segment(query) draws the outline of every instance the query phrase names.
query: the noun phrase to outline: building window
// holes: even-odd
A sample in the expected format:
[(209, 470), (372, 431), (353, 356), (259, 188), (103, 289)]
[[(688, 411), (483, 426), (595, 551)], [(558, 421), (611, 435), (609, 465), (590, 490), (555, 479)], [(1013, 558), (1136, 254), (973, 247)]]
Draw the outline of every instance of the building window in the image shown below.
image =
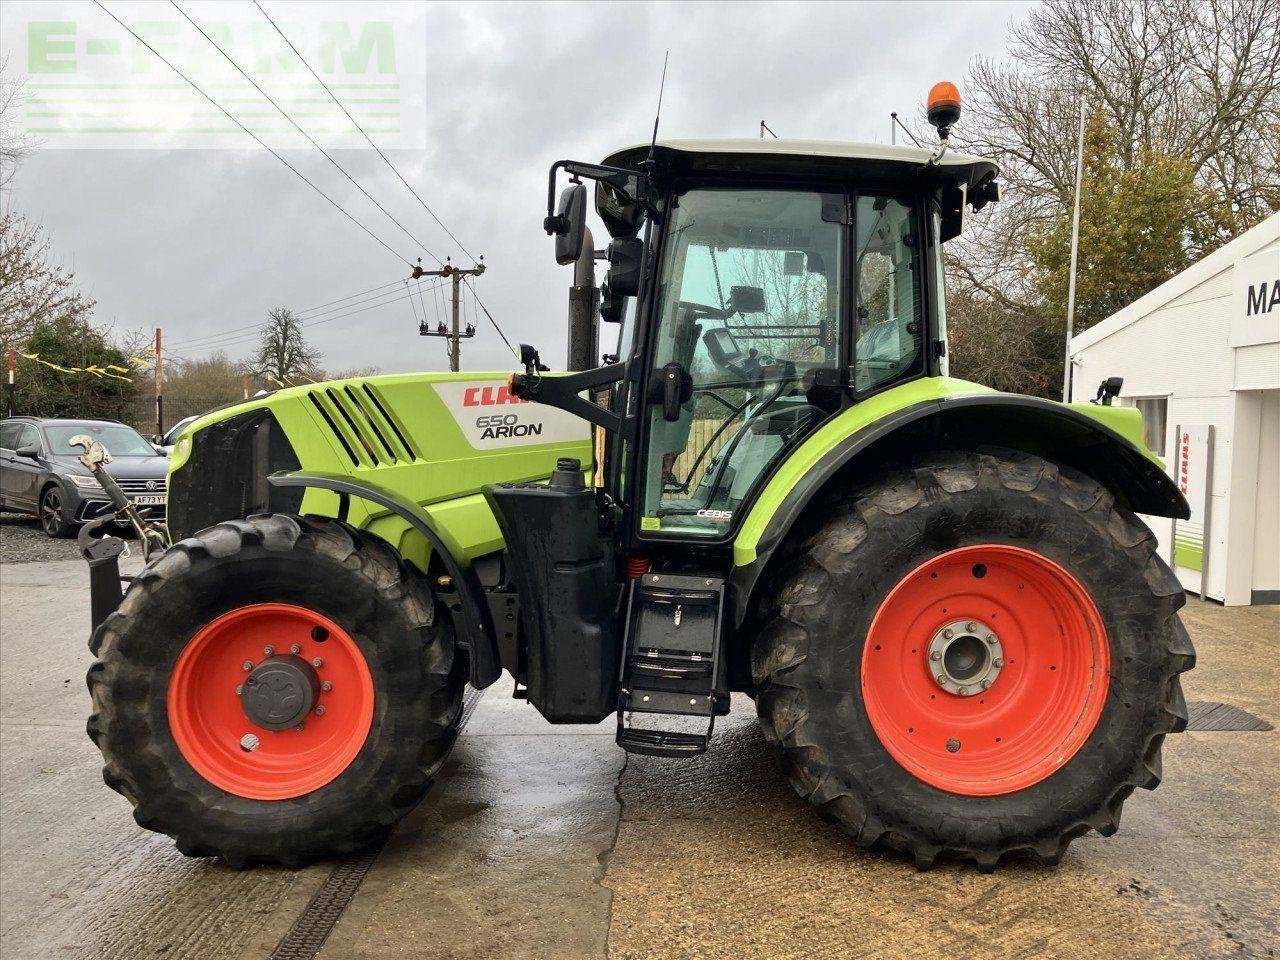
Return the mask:
[(1166, 426), (1168, 397), (1140, 397), (1131, 399), (1131, 403), (1138, 408), (1142, 415), (1144, 428), (1144, 442), (1155, 455), (1163, 457), (1166, 451)]

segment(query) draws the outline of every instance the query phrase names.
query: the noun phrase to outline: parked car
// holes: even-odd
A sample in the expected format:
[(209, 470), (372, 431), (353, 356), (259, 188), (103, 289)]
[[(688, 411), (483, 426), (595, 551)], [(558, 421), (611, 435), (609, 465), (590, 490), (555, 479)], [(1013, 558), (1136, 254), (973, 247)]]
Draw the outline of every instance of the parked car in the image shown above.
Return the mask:
[(154, 435), (151, 439), (151, 444), (166, 456), (171, 455), (179, 437), (188, 427), (198, 419), (200, 415), (193, 415), (179, 421), (163, 434)]
[(78, 458), (83, 449), (71, 446), (70, 439), (84, 433), (101, 441), (114, 459), (105, 468), (137, 506), (163, 507), (166, 503), (167, 459), (134, 429), (120, 422), (17, 417), (0, 421), (0, 508), (37, 515), (44, 532), (54, 538), (71, 536), (79, 526), (109, 510), (109, 501), (102, 487)]

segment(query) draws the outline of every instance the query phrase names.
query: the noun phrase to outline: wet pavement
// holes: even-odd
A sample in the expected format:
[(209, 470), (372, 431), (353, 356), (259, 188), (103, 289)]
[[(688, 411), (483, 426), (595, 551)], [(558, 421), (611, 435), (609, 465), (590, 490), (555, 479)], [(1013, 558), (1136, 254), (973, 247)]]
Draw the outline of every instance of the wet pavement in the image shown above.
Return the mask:
[[(1275, 957), (1280, 934), (1280, 732), (1182, 734), (1165, 745), (1165, 785), (1130, 798), (1118, 836), (1077, 840), (1057, 871), (1019, 860), (988, 876), (953, 864), (922, 874), (897, 857), (861, 853), (793, 796), (756, 729), (749, 700), (719, 724), (710, 754), (690, 762), (624, 756), (613, 744), (612, 721), (593, 727), (551, 727), (502, 683), (484, 694), (438, 784), (382, 850), (317, 955), (324, 960), (392, 958), (537, 958), (1040, 957)], [(29, 562), (0, 568), (0, 955), (9, 958), (269, 958), (334, 870), (329, 862), (297, 872), (260, 868), (241, 872), (179, 856), (168, 839), (137, 828), (125, 801), (101, 784), (99, 756), (84, 733), (87, 605), (85, 568), (78, 562)], [(1185, 615), (1201, 659), (1186, 683), (1188, 699), (1226, 701), (1278, 724), (1280, 608), (1226, 609), (1192, 600)]]

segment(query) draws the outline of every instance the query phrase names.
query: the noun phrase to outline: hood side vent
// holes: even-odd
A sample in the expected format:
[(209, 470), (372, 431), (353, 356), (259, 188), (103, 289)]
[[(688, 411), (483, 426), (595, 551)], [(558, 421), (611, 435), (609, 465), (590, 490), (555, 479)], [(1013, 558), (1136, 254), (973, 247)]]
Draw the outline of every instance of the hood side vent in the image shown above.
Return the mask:
[(363, 391), (387, 428), (390, 434), (394, 435), (400, 446), (405, 451), (406, 459), (417, 460), (423, 459), (422, 452), (413, 445), (409, 438), (409, 432), (390, 410), (383, 401), (380, 393), (369, 384), (362, 384)]
[(348, 384), (342, 389), (349, 406), (376, 439), (379, 448), (393, 464), (401, 461), (413, 459), (412, 454), (397, 444), (394, 435), (385, 423), (378, 415), (366, 397), (362, 399), (361, 393)]
[(322, 402), (318, 392), (310, 392), (309, 398), (351, 461), (353, 466), (360, 466), (365, 465), (357, 455), (352, 443), (346, 437), (336, 421), (336, 416), (327, 409), (326, 404)]

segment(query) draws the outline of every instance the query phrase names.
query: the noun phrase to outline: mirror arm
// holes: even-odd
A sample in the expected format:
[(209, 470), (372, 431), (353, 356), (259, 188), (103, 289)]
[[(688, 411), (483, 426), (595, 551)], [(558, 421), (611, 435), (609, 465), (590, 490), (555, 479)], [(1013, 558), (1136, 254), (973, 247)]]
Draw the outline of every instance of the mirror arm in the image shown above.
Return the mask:
[(626, 424), (621, 416), (580, 396), (582, 392), (618, 382), (625, 376), (626, 364), (616, 363), (573, 374), (545, 377), (538, 374), (513, 374), (510, 380), (510, 390), (516, 397), (563, 409), (608, 431), (622, 433)]
[(554, 233), (553, 226), (557, 226), (555, 212), (557, 172), (562, 169), (575, 179), (582, 177), (594, 180), (607, 182), (617, 187), (642, 204), (653, 214), (654, 209), (649, 196), (649, 176), (625, 168), (568, 160), (559, 160), (552, 165), (549, 173), (547, 215), (544, 226), (549, 235)]

